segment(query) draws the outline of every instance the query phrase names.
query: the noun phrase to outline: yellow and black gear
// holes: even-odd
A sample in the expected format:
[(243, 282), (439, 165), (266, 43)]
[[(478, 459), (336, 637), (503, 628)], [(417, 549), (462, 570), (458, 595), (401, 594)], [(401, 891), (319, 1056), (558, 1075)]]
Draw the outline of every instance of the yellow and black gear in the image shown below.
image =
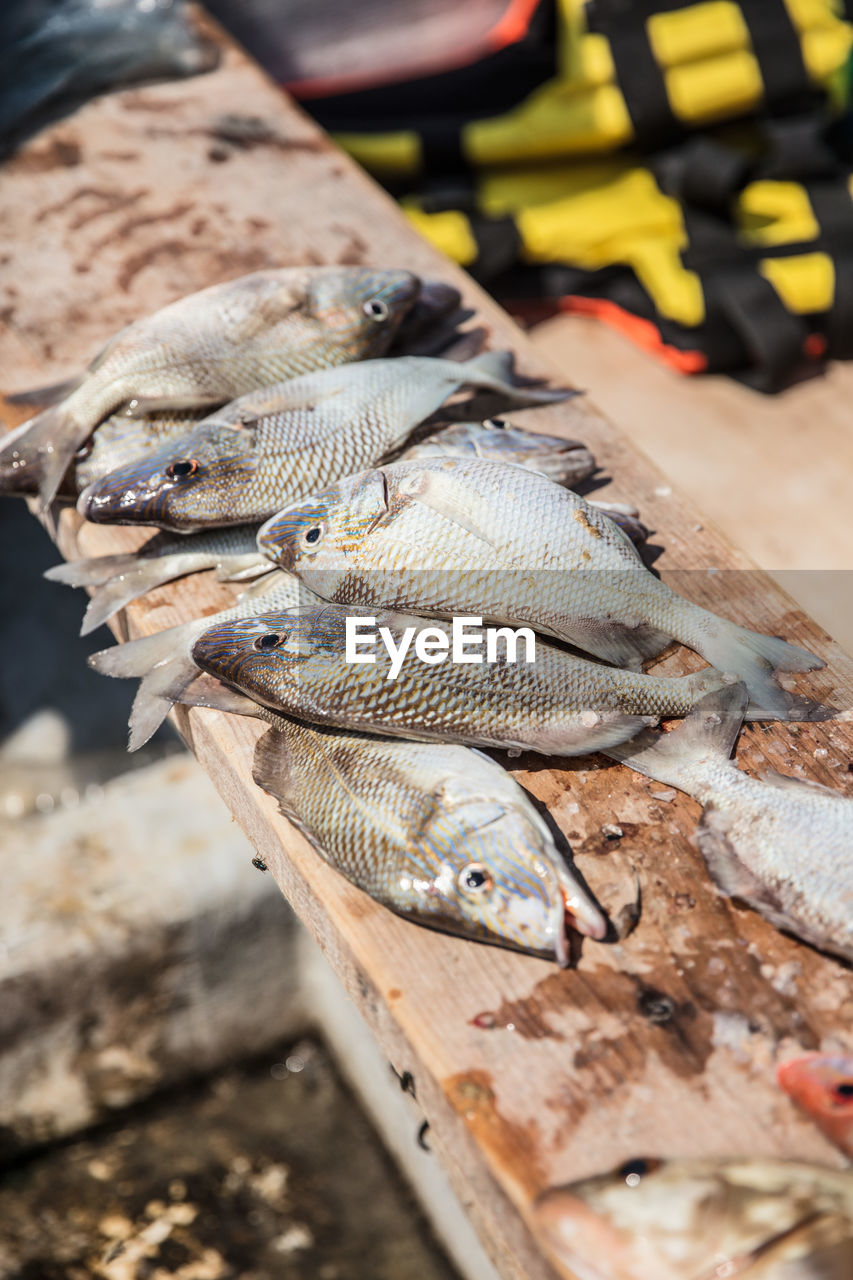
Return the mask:
[(853, 352), (853, 210), (847, 153), (853, 154), (853, 130), (846, 118), (853, 39), (853, 0), (511, 0), (480, 57), (435, 75), (332, 93), (329, 85), (298, 86), (307, 106), (349, 151), (399, 196), (409, 217), (422, 232), (511, 304), (549, 297), (560, 306), (594, 312), (620, 326), (683, 371), (733, 370), (767, 390), (781, 385), (802, 360)]

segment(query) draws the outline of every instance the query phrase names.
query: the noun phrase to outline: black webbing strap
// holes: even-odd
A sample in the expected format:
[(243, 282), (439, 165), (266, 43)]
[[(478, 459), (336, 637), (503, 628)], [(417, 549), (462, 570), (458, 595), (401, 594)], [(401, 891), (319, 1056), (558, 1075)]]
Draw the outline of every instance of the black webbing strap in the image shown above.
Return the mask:
[(774, 391), (789, 382), (793, 370), (802, 365), (809, 330), (804, 321), (787, 310), (770, 281), (754, 270), (710, 275), (703, 280), (708, 311), (717, 308), (737, 332), (750, 356), (751, 369), (740, 376), (743, 381), (759, 390)]
[(630, 0), (588, 0), (585, 9), (587, 28), (590, 32), (604, 35), (609, 43), (616, 71), (617, 80), (624, 97), (634, 130), (636, 143), (645, 148), (656, 149), (670, 144), (683, 136), (685, 130), (670, 106), (663, 73), (654, 56), (647, 28), (648, 5), (636, 5)]
[(853, 359), (853, 250), (848, 254), (837, 254), (833, 259), (835, 274), (835, 283), (833, 304), (826, 322), (825, 329), (828, 345), (827, 354), (832, 357), (842, 359)]
[(814, 181), (803, 184), (811, 205), (815, 218), (819, 225), (819, 240), (846, 240), (853, 250), (853, 202), (848, 184), (848, 174), (833, 181), (818, 182)]
[(748, 29), (754, 53), (759, 66), (764, 87), (765, 106), (772, 113), (778, 108), (784, 111), (792, 109), (813, 98), (814, 93), (803, 58), (799, 35), (784, 0), (737, 0)]
[(470, 228), (478, 250), (477, 259), (467, 268), (478, 280), (489, 281), (509, 269), (521, 258), (522, 240), (514, 219), (508, 216), (500, 218), (469, 218)]
[(753, 163), (746, 154), (708, 136), (697, 136), (652, 158), (650, 165), (663, 191), (685, 203), (727, 215), (732, 198), (748, 181)]

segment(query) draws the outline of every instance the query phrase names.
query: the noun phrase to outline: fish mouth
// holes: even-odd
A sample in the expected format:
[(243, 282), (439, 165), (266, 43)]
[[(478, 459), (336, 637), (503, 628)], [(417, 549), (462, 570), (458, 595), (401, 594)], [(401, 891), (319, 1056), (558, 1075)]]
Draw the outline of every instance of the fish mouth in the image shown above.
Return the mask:
[(558, 906), (555, 951), (556, 960), (560, 967), (568, 967), (571, 960), (571, 934), (581, 935), (599, 941), (603, 940), (607, 933), (607, 920), (595, 904), (578, 893), (576, 889), (562, 886), (562, 901)]

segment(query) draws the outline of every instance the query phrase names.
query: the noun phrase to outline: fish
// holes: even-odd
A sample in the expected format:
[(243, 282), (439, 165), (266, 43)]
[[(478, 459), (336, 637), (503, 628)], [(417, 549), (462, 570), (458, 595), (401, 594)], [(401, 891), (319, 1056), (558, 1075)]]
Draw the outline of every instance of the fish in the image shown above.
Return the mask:
[(743, 772), (730, 760), (749, 697), (742, 683), (707, 694), (675, 731), (660, 735), (642, 733), (634, 742), (605, 749), (608, 756), (665, 785), (676, 787), (699, 801), (704, 810), (696, 842), (722, 894), (743, 900), (779, 928), (822, 950), (853, 961), (853, 798), (812, 782), (771, 772), (756, 780)]
[(853, 1054), (813, 1052), (781, 1063), (777, 1068), (777, 1080), (780, 1086), (813, 1121), (824, 1135), (849, 1157), (853, 1160)]
[(570, 488), (591, 476), (598, 468), (592, 453), (579, 441), (530, 431), (519, 427), (502, 418), (493, 418), (482, 422), (456, 422), (406, 448), (397, 460), (412, 461), (435, 457), (464, 458), (468, 457), (511, 462), (531, 469), (549, 477), (554, 482)]
[(215, 570), (220, 581), (242, 581), (266, 575), (275, 568), (258, 550), (256, 540), (258, 525), (211, 530), (189, 536), (157, 533), (137, 551), (85, 558), (52, 566), (42, 575), (48, 580), (74, 587), (95, 588), (85, 613), (81, 630), (82, 635), (90, 634), (127, 604), (159, 586), (184, 576), (210, 569)]
[(257, 744), (253, 769), (254, 781), (277, 800), (280, 810), (306, 837), (326, 862), (376, 901), (409, 921), (477, 941), (541, 956), (566, 968), (572, 959), (571, 931), (598, 941), (605, 938), (609, 922), (570, 864), (571, 852), (563, 837), (544, 822), (525, 792), (501, 766), (480, 752), (456, 745), (397, 741), (311, 726), (277, 714), (204, 676), (183, 691), (179, 701), (258, 717), (272, 726)]
[[(593, 454), (581, 442), (534, 432), (515, 426), (505, 419), (493, 418), (480, 422), (460, 422), (452, 424), (405, 448), (393, 461), (416, 461), (426, 457), (479, 458), (513, 463), (537, 472), (568, 488), (574, 488), (592, 475), (598, 468)], [(639, 518), (639, 512), (634, 506), (586, 498), (590, 504), (605, 512), (636, 543), (645, 542), (650, 532)]]
[(297, 606), (315, 598), (291, 575), (274, 569), (238, 597), (235, 605), (214, 615), (209, 615), (93, 653), (88, 658), (89, 665), (101, 674), (118, 678), (138, 678), (140, 682), (130, 714), (128, 751), (136, 751), (147, 742), (165, 718), (169, 710), (200, 672), (191, 654), (193, 641), (213, 624), (222, 625), (272, 609), (283, 610)]
[[(372, 614), (351, 607), (300, 602), (298, 607), (217, 620), (192, 643), (192, 659), (199, 668), (271, 708), (313, 723), (425, 741), (432, 740), (570, 756), (591, 752), (628, 739), (661, 715), (684, 715), (707, 691), (723, 686), (726, 679), (710, 669), (682, 678), (663, 678), (606, 667), (534, 638), (533, 652), (523, 638), (510, 649), (505, 638), (494, 645), (495, 661), (487, 661), (489, 647), (482, 628), (470, 628), (463, 661), (450, 661), (454, 645), (451, 625), (387, 612)], [(347, 618), (354, 618), (375, 638), (381, 633), (401, 657), (391, 664), (382, 645), (364, 646), (358, 664), (346, 659)], [(418, 656), (422, 640), (432, 645), (428, 662)], [(443, 638), (445, 661), (439, 657)]]
[(420, 461), (394, 463), (353, 475), (282, 510), (263, 525), (258, 534), (259, 550), (328, 601), (382, 607), (429, 616), (478, 615), (491, 622), (530, 626), (617, 666), (635, 667), (660, 653), (674, 638), (699, 652), (713, 668), (745, 680), (756, 708), (781, 719), (829, 714), (794, 700), (773, 678), (776, 671), (811, 671), (824, 665), (821, 659), (781, 640), (745, 629), (682, 598), (646, 568), (632, 543), (612, 521), (578, 495), (529, 470), (507, 463), (477, 459), (427, 458)]
[(534, 1230), (561, 1277), (572, 1280), (849, 1280), (853, 1273), (853, 1174), (798, 1162), (744, 1157), (713, 1160), (632, 1159), (615, 1171), (545, 1191), (533, 1203), (530, 1215)]
[(221, 57), (216, 43), (201, 33), (183, 0), (160, 0), (154, 5), (135, 0), (113, 0), (108, 4), (85, 0), (7, 0), (0, 8), (0, 40), (5, 74), (0, 85), (0, 158), (12, 152), (23, 140), (57, 118), (70, 113), (95, 95), (137, 84), (198, 74), (213, 69)]
[(0, 447), (0, 491), (23, 465), (39, 466), (39, 493), (43, 510), (53, 499), (74, 454), (104, 418), (125, 404), (140, 415), (160, 409), (213, 408), (250, 391), (319, 368), (382, 355), (419, 294), (420, 280), (408, 271), (331, 267), (264, 270), (193, 293), (128, 326), (112, 338), (65, 397), (35, 416)]
[(564, 398), (569, 392), (511, 385), (512, 357), (510, 352), (488, 352), (466, 363), (409, 355), (324, 369), (242, 396), (202, 421), (183, 438), (168, 441), (161, 449), (115, 470), (80, 493), (78, 512), (95, 523), (143, 523), (182, 532), (264, 520), (290, 501), (380, 459), (404, 441), (413, 429), (463, 385), (486, 387), (515, 402), (546, 403)]

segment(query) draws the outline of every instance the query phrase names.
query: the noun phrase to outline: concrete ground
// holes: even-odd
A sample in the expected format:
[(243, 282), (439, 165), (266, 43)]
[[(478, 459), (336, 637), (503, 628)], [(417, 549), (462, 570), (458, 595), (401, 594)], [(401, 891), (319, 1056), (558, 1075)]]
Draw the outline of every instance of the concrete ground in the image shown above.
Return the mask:
[(434, 1241), (420, 1211), (321, 1045), (309, 1039), (273, 1050), (253, 1066), (233, 1068), (189, 1090), (167, 1094), (131, 1110), (114, 1123), (0, 1172), (0, 1280), (257, 1280), (453, 1280), (455, 1275)]

